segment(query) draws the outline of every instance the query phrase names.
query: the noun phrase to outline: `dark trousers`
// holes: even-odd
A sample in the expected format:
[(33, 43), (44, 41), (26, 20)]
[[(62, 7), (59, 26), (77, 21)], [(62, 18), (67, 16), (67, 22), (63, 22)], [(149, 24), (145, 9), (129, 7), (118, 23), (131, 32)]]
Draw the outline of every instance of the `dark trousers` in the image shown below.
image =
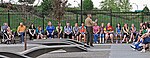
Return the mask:
[(36, 39), (36, 35), (35, 33), (33, 37), (31, 34), (29, 34), (30, 38), (30, 40)]
[(59, 35), (59, 38), (63, 38), (63, 33), (61, 31), (60, 35), (57, 31), (56, 34), (57, 38)]
[(54, 38), (54, 33), (52, 36), (52, 33), (49, 33), (48, 38)]
[(69, 35), (65, 33), (64, 36), (64, 38), (67, 38), (68, 35), (70, 40), (71, 38), (72, 40), (72, 33), (69, 34)]
[(90, 46), (93, 46), (93, 28), (91, 27), (87, 27), (87, 44), (88, 46), (90, 42)]

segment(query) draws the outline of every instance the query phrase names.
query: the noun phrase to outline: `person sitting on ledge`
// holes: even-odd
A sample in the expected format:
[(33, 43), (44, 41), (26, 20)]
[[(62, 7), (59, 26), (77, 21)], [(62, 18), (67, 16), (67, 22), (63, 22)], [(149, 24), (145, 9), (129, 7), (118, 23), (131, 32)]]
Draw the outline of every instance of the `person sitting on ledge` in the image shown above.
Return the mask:
[(106, 28), (104, 27), (104, 23), (101, 23), (100, 30), (100, 36), (99, 34), (100, 38), (99, 40), (100, 42), (101, 43), (105, 43), (105, 38)]
[(123, 38), (122, 42), (125, 42), (125, 40), (127, 44), (128, 43), (129, 33), (129, 29), (128, 24), (124, 24), (124, 27), (122, 28), (123, 32)]
[(75, 39), (75, 37), (78, 42), (79, 40), (79, 30), (78, 23), (75, 23), (75, 26), (73, 28), (73, 39)]
[(37, 30), (36, 28), (37, 38), (37, 39), (41, 39), (39, 38), (43, 39), (43, 34), (44, 32), (41, 26), (38, 26)]
[(113, 42), (113, 36), (114, 38), (113, 31), (114, 33), (113, 29), (114, 30), (112, 26), (111, 27), (110, 23), (108, 23), (106, 29), (107, 30), (105, 38), (106, 39), (105, 43), (107, 43), (108, 38), (110, 37), (112, 44)]
[(64, 38), (67, 38), (68, 35), (70, 40), (71, 38), (72, 40), (72, 25), (71, 27), (69, 21), (68, 23), (67, 21), (66, 26), (64, 26)]
[(56, 28), (56, 33), (58, 38), (62, 39), (63, 37), (63, 26), (62, 28), (61, 23), (58, 23), (58, 26)]
[(53, 24), (50, 22), (48, 22), (48, 26), (46, 27), (47, 33), (48, 38), (49, 38), (53, 39), (54, 37), (54, 33), (55, 27), (51, 25)]
[(130, 30), (131, 34), (129, 41), (130, 42), (132, 42), (136, 39), (134, 39), (136, 35), (137, 31), (136, 33), (136, 27), (134, 25), (133, 23)]
[(84, 23), (82, 23), (82, 25), (79, 29), (80, 34), (79, 35), (79, 41), (82, 42), (82, 36), (85, 43), (86, 41), (86, 26), (85, 28)]
[(94, 37), (94, 43), (98, 43), (99, 42), (98, 39), (100, 28), (97, 24), (96, 22), (93, 27), (93, 31), (94, 35), (93, 33)]
[(32, 22), (31, 26), (30, 26), (28, 31), (29, 31), (30, 40), (32, 40), (36, 38), (36, 29), (33, 23)]
[[(120, 39), (121, 40), (122, 40), (122, 29), (120, 24), (121, 23), (117, 24), (116, 29), (116, 42), (117, 44), (119, 39), (118, 38), (119, 35)], [(120, 41), (120, 42), (121, 42), (122, 41)]]

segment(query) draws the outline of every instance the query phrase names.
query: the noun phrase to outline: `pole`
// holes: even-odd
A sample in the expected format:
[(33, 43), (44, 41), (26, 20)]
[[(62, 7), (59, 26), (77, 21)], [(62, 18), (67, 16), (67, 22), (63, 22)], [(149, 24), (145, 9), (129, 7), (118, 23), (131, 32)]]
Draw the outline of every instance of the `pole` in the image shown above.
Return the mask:
[(83, 0), (81, 0), (81, 25), (83, 21)]
[(24, 43), (24, 50), (27, 50), (27, 35), (25, 30), (25, 34)]
[(144, 21), (143, 22), (144, 19), (144, 13), (142, 11), (142, 24)]
[(8, 26), (10, 26), (10, 12), (9, 14), (10, 11), (8, 9)]
[(44, 20), (45, 18), (43, 13), (43, 15), (43, 30), (44, 28)]
[[(25, 38), (24, 38), (24, 50), (27, 50), (27, 34), (25, 29)], [(27, 10), (26, 8), (27, 8), (28, 5), (25, 3), (24, 5), (25, 5), (25, 8), (24, 11), (26, 16), (25, 16), (25, 19), (26, 19), (24, 23), (26, 23), (27, 26), (27, 22), (26, 21), (27, 20), (27, 13), (26, 10)], [(26, 27), (28, 27), (26, 26)]]
[(112, 24), (112, 10), (110, 10), (110, 16), (111, 26)]
[(76, 14), (76, 23), (78, 23), (78, 14)]

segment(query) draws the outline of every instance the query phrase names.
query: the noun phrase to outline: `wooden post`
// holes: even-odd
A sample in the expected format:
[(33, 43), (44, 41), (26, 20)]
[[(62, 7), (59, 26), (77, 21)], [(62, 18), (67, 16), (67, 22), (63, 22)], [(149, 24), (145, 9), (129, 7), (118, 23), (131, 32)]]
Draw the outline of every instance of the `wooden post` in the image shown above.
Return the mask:
[(27, 50), (27, 35), (25, 30), (25, 34), (24, 43), (24, 50)]

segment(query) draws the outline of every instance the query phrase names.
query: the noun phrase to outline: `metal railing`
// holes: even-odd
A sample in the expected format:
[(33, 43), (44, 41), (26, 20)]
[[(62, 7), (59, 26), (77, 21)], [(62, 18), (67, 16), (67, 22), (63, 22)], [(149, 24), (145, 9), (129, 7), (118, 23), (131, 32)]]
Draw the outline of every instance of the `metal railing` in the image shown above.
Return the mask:
[[(135, 24), (136, 27), (139, 28), (139, 24), (142, 22), (150, 21), (150, 12), (116, 12), (106, 11), (98, 10), (95, 10), (88, 12), (92, 14), (92, 18), (93, 20), (98, 19), (98, 25), (101, 25), (99, 24), (104, 23), (106, 27), (107, 22), (108, 23), (111, 23), (114, 28), (118, 22), (119, 23), (123, 26), (124, 23), (125, 25), (125, 23), (129, 24), (130, 27), (131, 24)], [(44, 28), (45, 27), (46, 27), (48, 21), (51, 21), (54, 26), (58, 26), (57, 25), (58, 20), (48, 17), (44, 16), (43, 18), (36, 16), (38, 15), (31, 14), (27, 13), (29, 14), (25, 14), (21, 12), (5, 11), (0, 11), (0, 26), (4, 25), (2, 24), (6, 22), (7, 22), (12, 29), (16, 29), (18, 26), (20, 22), (26, 23), (24, 24), (27, 25), (28, 28), (30, 24), (33, 23), (34, 23), (34, 24), (36, 27), (40, 25), (41, 26)], [(74, 23), (78, 22), (79, 24), (81, 23), (80, 20), (81, 22), (80, 12), (77, 10), (70, 10), (72, 11), (67, 11), (65, 15), (64, 14), (64, 19), (59, 21), (61, 22), (63, 26), (67, 23), (65, 22), (70, 22), (73, 27), (74, 25)], [(85, 21), (86, 17), (86, 13), (87, 15), (88, 11), (83, 11), (83, 18), (82, 20)]]

